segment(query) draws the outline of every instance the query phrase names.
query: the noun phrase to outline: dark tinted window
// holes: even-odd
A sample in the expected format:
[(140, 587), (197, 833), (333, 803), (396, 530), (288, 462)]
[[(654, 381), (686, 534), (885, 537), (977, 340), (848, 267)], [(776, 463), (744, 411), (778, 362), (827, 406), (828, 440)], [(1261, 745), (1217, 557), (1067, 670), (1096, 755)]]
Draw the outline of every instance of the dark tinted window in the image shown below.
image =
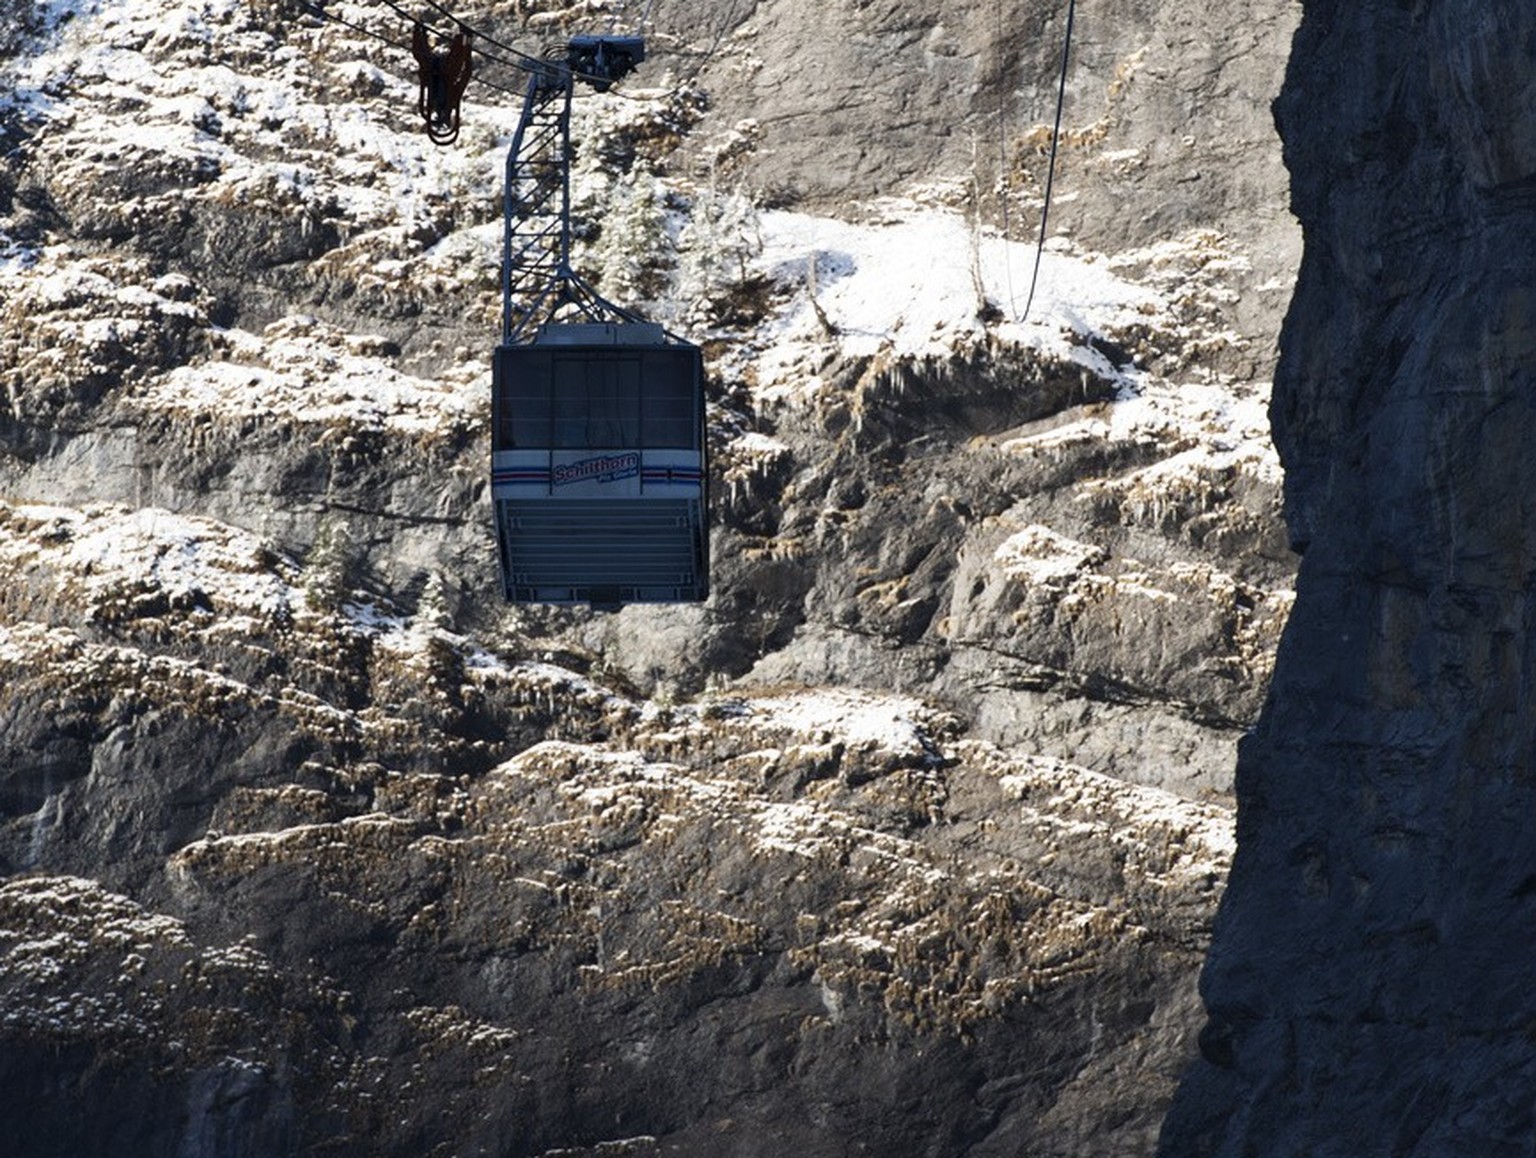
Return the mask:
[(498, 348), (495, 358), (496, 449), (657, 447), (692, 448), (698, 447), (699, 380), (698, 351), (685, 347), (603, 350), (569, 347), (562, 349), (527, 347)]
[(637, 356), (615, 355), (585, 351), (579, 354), (555, 356), (553, 367), (554, 446), (565, 448), (614, 448), (640, 445), (640, 360)]
[(526, 359), (522, 364), (522, 372), (513, 380), (507, 399), (512, 425), (512, 446), (521, 449), (549, 446), (552, 417), (548, 377), (548, 358), (537, 357)]
[(647, 359), (642, 401), (642, 444), (649, 447), (688, 448), (696, 445), (695, 416), (695, 386), (692, 360), (681, 351), (666, 350), (653, 353)]
[(551, 415), (549, 380), (550, 360), (547, 353), (526, 347), (502, 348), (495, 353), (495, 386), (496, 450), (549, 447)]

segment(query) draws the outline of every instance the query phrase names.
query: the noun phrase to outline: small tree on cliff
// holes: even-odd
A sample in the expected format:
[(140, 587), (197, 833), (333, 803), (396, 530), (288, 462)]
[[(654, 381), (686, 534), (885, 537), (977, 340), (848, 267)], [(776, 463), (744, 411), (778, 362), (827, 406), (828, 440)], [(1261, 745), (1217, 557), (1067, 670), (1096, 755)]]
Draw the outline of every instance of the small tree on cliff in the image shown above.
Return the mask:
[(614, 186), (599, 234), (591, 249), (591, 258), (597, 267), (602, 293), (622, 304), (653, 300), (665, 288), (668, 267), (673, 263), (672, 247), (667, 230), (664, 187), (659, 179), (646, 172), (635, 170), (620, 178)]
[(721, 301), (750, 279), (750, 262), (762, 249), (760, 222), (754, 204), (739, 193), (722, 194), (713, 188), (701, 191), (694, 197), (691, 215), (678, 237), (679, 262), (677, 295), (688, 318), (705, 324), (719, 316)]

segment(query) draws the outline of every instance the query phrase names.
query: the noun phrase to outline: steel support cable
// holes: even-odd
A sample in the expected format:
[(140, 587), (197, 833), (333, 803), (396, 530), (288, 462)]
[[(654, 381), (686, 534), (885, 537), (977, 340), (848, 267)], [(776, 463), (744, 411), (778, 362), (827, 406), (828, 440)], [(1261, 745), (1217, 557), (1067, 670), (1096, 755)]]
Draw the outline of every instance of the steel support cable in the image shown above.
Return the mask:
[[(450, 10), (436, 0), (425, 0), (426, 4), (446, 18), (458, 29), (470, 35), (472, 53), (488, 61), (529, 74), (546, 76), (553, 67), (552, 63), (517, 49), (460, 19)], [(443, 33), (431, 26), (395, 0), (378, 0), (382, 4), (413, 24), (422, 23), (434, 36), (444, 37)], [(511, 60), (485, 48), (487, 42), (510, 54)], [(520, 91), (498, 85), (492, 85), (505, 93), (519, 97), (523, 95)]]
[[(547, 74), (551, 68), (559, 66), (506, 45), (475, 27), (459, 20), (450, 10), (433, 0), (427, 0), (428, 4), (442, 14), (458, 28), (472, 36), (471, 51), (489, 61), (526, 73)], [(294, 0), (298, 5), (316, 15), (343, 25), (408, 53), (412, 51), (410, 46), (327, 11), (311, 0)], [(443, 37), (443, 33), (426, 23), (394, 0), (378, 0), (385, 6), (412, 24), (422, 23), (433, 36)], [(522, 97), (522, 91), (486, 80), (476, 74), (471, 80), (511, 96)], [(510, 53), (514, 59), (508, 59), (484, 48), (482, 41), (490, 43)]]
[(1068, 0), (1067, 13), (1057, 97), (1038, 240), (1029, 290), (1024, 311), (1019, 320), (1026, 321), (1035, 294), (1046, 235), (1063, 113), (1065, 93), (1075, 12), (1075, 0)]
[[(457, 27), (471, 34), (476, 42), (473, 51), (489, 60), (536, 75), (548, 74), (552, 69), (569, 70), (576, 79), (591, 82), (602, 78), (592, 77), (569, 68), (564, 62), (545, 59), (525, 52), (464, 21), (438, 0), (424, 0), (425, 4), (453, 23)], [(413, 22), (419, 19), (394, 0), (379, 0), (386, 6)], [(509, 54), (513, 59), (507, 59), (485, 49), (481, 44), (489, 44)]]
[[(322, 20), (340, 25), (395, 49), (408, 56), (413, 56), (412, 45), (394, 39), (327, 10), (311, 0), (292, 0), (297, 6)], [(471, 78), (471, 83), (476, 83), (511, 96), (520, 97), (521, 92), (474, 74)]]
[[(565, 70), (568, 66), (523, 52), (463, 21), (438, 0), (424, 0), (428, 5), (473, 37), (472, 52), (491, 62), (530, 74), (547, 75), (553, 70)], [(314, 0), (293, 0), (297, 6), (323, 20), (334, 22), (408, 54), (412, 53), (411, 46), (327, 10)], [(686, 89), (715, 55), (724, 38), (724, 23), (721, 29), (688, 76), (665, 95), (672, 96)], [(470, 81), (507, 95), (522, 98), (523, 91), (494, 82), (476, 73)], [(420, 19), (394, 0), (378, 0), (413, 25)], [(612, 96), (634, 101), (651, 99), (613, 91)], [(512, 60), (485, 49), (486, 43), (511, 54)], [(575, 79), (589, 81), (596, 79), (574, 71)], [(438, 30), (428, 27), (434, 35), (442, 36)]]
[(296, 6), (324, 21), (338, 24), (362, 35), (378, 41), (407, 54), (411, 53), (411, 46), (402, 41), (398, 41), (327, 10), (311, 0), (293, 0)]
[[(522, 51), (462, 20), (439, 0), (423, 0), (427, 5), (474, 37), (473, 51), (491, 61), (532, 73), (547, 73), (553, 68), (568, 68), (563, 62), (549, 61)], [(709, 49), (702, 54), (702, 58), (686, 78), (673, 87), (666, 95), (670, 97), (686, 89), (715, 55), (725, 36), (725, 25), (732, 17), (727, 16)], [(415, 21), (416, 17), (394, 0), (379, 1), (406, 18)], [(612, 91), (609, 95), (633, 101), (654, 99), (635, 96), (619, 91)], [(509, 60), (487, 50), (485, 43), (511, 54), (515, 59)], [(600, 79), (573, 70), (574, 79), (590, 82)], [(647, 5), (640, 27), (649, 16), (654, 0)]]
[[(506, 60), (480, 49), (481, 54), (506, 65), (530, 71), (545, 71), (549, 66), (549, 62), (511, 46), (462, 20), (438, 0), (424, 0), (427, 6), (435, 10), (458, 27), (472, 33), (476, 40), (490, 44), (510, 54), (515, 60)], [(393, 0), (380, 1), (411, 20), (419, 19)]]

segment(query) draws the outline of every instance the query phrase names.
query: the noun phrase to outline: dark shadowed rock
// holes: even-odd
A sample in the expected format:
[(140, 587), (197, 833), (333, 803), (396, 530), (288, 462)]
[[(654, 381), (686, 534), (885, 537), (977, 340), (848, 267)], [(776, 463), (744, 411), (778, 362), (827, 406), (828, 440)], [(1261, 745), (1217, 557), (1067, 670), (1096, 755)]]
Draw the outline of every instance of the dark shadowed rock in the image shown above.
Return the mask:
[(1286, 466), (1287, 523), (1306, 554), (1268, 705), (1238, 762), (1238, 850), (1202, 987), (1209, 1015), (1199, 1062), (1185, 1080), (1161, 1141), (1168, 1156), (1237, 1154), (1488, 1155), (1529, 1151), (1536, 1133), (1525, 1092), (1533, 1079), (1531, 962), (1532, 742), (1530, 691), (1533, 457), (1530, 398), (1536, 385), (1536, 273), (1527, 242), (1536, 219), (1536, 103), (1527, 50), (1536, 34), (1536, 10), (1514, 3), (1308, 5), (1277, 111), (1307, 248), (1286, 331), (1273, 408), (1277, 444)]

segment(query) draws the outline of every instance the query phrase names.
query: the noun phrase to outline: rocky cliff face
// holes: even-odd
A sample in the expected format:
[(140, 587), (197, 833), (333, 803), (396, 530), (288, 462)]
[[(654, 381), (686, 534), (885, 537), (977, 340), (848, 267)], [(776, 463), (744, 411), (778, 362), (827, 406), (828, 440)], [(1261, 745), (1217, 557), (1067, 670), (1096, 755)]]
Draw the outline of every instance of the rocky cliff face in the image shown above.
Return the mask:
[[(1218, 5), (1230, 51), (1214, 55), (1175, 5), (1135, 4), (1083, 23), (1052, 246), (1035, 315), (1018, 318), (1043, 170), (1041, 127), (1059, 44), (1049, 5), (1005, 25), (977, 6), (657, 5), (655, 74), (580, 105), (582, 261), (704, 344), (709, 357), (715, 595), (707, 606), (600, 613), (498, 605), (485, 489), (487, 360), (497, 323), (498, 173), (516, 102), (497, 88), (473, 89), (460, 149), (438, 154), (416, 132), (409, 65), (364, 31), (400, 37), (383, 7), (342, 6), (349, 28), (282, 4), (112, 0), (91, 6), (6, 4), (0, 219), (0, 1149), (21, 1154), (1145, 1153), (1193, 1044), (1195, 976), (1230, 851), (1230, 771), (1235, 738), (1256, 716), (1292, 594), (1277, 464), (1263, 427), (1271, 349), (1294, 250), (1268, 118), (1292, 17)], [(466, 7), (467, 19), (530, 45), (592, 22), (589, 6)]]
[(1530, 948), (1532, 938), (1531, 627), (1530, 402), (1536, 358), (1536, 268), (1528, 256), (1536, 183), (1536, 96), (1529, 69), (1536, 15), (1527, 4), (1308, 4), (1278, 112), (1307, 249), (1286, 329), (1274, 405), (1276, 441), (1286, 465), (1287, 523), (1307, 551), (1268, 706), (1239, 760), (1239, 846), (1203, 985), (1211, 1021), (1162, 1141), (1165, 1154), (1431, 1155), (1520, 1153), (1533, 1145)]

